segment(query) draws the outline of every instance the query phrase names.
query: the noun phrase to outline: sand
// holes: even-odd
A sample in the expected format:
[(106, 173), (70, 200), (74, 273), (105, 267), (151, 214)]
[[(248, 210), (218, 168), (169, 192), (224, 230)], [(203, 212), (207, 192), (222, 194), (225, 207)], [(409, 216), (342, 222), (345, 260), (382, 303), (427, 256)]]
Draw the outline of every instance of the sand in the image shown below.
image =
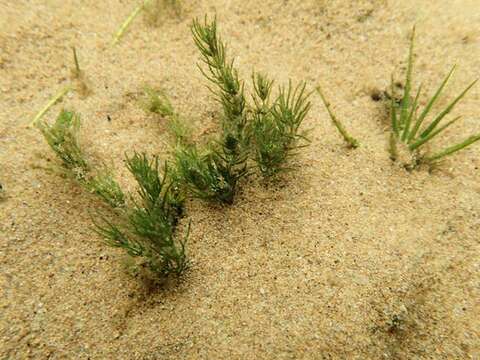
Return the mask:
[[(164, 15), (159, 27), (150, 27), (140, 16), (117, 46), (110, 47), (112, 36), (138, 1), (0, 0), (0, 182), (5, 189), (0, 205), (0, 359), (480, 359), (480, 260), (480, 185), (478, 178), (480, 144), (472, 147), (448, 159), (432, 173), (422, 169), (410, 173), (388, 160), (388, 128), (384, 103), (372, 100), (371, 94), (387, 88), (392, 71), (400, 78), (404, 73), (410, 27), (417, 22), (416, 80), (431, 92), (454, 62), (461, 66), (449, 88), (450, 98), (480, 73), (480, 5), (478, 0), (393, 1), (383, 0), (222, 1), (218, 0), (184, 1), (182, 16)], [(83, 115), (82, 143), (91, 157), (112, 163), (123, 185), (133, 191), (133, 183), (123, 167), (123, 153), (135, 150), (164, 155), (169, 150), (164, 120), (144, 114), (136, 98), (145, 83), (162, 88), (170, 95), (176, 108), (202, 132), (214, 128), (219, 112), (195, 63), (199, 59), (188, 28), (192, 18), (216, 12), (221, 34), (245, 79), (253, 69), (265, 71), (278, 82), (308, 80), (310, 90), (321, 83), (336, 113), (362, 145), (356, 150), (347, 149), (332, 125), (318, 95), (312, 96), (313, 108), (304, 124), (310, 130), (311, 144), (294, 159), (295, 171), (285, 175), (277, 185), (266, 187), (255, 177), (244, 183), (233, 207), (214, 208), (192, 199), (181, 227), (193, 221), (188, 251), (193, 265), (181, 282), (158, 289), (127, 273), (122, 252), (105, 246), (91, 228), (90, 216), (99, 209), (99, 201), (59, 174), (57, 160), (35, 129), (25, 127), (41, 107), (70, 80), (71, 46), (77, 47), (81, 66), (92, 85), (93, 94), (84, 98), (72, 92), (45, 116), (52, 120), (62, 107), (74, 108)], [(455, 112), (465, 117), (431, 145), (435, 149), (479, 130), (480, 87), (475, 87)]]

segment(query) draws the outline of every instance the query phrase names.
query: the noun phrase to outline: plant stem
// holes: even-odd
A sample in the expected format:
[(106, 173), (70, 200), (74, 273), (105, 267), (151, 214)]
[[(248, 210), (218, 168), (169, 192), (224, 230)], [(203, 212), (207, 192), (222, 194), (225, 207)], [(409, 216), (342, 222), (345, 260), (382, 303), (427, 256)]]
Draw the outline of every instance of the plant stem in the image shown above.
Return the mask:
[(355, 148), (359, 147), (359, 142), (349, 134), (343, 125), (336, 117), (333, 113), (330, 107), (330, 104), (324, 96), (320, 86), (316, 86), (318, 87), (316, 89), (319, 94), (326, 108), (333, 123), (350, 147)]
[(121, 26), (115, 35), (113, 40), (112, 42), (112, 46), (117, 44), (131, 23), (138, 15), (150, 1), (151, 0), (145, 0), (140, 5), (135, 8), (133, 12), (132, 12)]
[(72, 48), (74, 60), (76, 73), (76, 77), (79, 77), (81, 73), (81, 72), (77, 55), (76, 48), (73, 46)]
[(71, 90), (71, 86), (66, 86), (47, 103), (44, 108), (41, 109), (30, 123), (28, 127), (32, 127), (36, 125), (38, 121), (42, 118), (51, 107), (60, 100)]

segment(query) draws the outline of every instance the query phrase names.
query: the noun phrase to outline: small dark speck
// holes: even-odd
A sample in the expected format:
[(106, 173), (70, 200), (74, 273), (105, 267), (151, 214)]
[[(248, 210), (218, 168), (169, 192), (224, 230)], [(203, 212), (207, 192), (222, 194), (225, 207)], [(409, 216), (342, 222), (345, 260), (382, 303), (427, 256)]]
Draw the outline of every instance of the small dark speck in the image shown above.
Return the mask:
[(112, 120), (110, 116), (111, 115), (107, 115), (107, 118), (108, 122), (111, 122)]
[(371, 94), (371, 99), (376, 102), (380, 101), (382, 98), (382, 96), (380, 92), (378, 91), (373, 91)]

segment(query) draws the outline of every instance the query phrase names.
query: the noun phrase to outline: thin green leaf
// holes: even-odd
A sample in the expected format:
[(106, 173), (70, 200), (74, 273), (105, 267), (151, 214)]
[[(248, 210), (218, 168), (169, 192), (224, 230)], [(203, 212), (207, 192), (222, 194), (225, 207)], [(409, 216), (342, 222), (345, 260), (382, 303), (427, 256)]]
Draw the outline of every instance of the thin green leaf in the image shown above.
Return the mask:
[(353, 148), (357, 148), (359, 146), (359, 142), (349, 134), (343, 125), (336, 117), (333, 113), (330, 107), (330, 104), (325, 97), (319, 85), (316, 89), (319, 94), (328, 113), (333, 123), (344, 139), (348, 144), (349, 146)]
[(451, 77), (456, 69), (456, 65), (454, 65), (441, 84), (420, 115), (416, 121), (415, 125), (410, 133), (408, 138), (408, 142), (410, 142), (414, 139), (424, 120), (429, 113), (432, 107), (438, 98)]
[(437, 161), (442, 158), (446, 156), (450, 155), (458, 151), (463, 149), (479, 140), (480, 140), (480, 134), (476, 134), (476, 135), (471, 136), (462, 142), (458, 144), (449, 147), (425, 159), (428, 162), (432, 162)]
[(406, 121), (404, 131), (403, 129), (402, 141), (406, 142), (409, 133), (411, 121), (418, 107), (418, 102), (420, 94), (422, 89), (422, 85), (421, 84), (418, 90), (413, 103), (410, 110), (408, 117)]
[(427, 136), (428, 134), (432, 132), (443, 118), (452, 111), (455, 106), (466, 94), (475, 84), (478, 80), (478, 79), (474, 81), (462, 92), (462, 93), (443, 110), (432, 122), (427, 128), (427, 129), (422, 132), (420, 136), (423, 137)]
[(401, 103), (401, 107), (400, 120), (399, 122), (400, 128), (405, 128), (406, 123), (408, 115), (408, 111), (410, 103), (410, 96), (412, 79), (413, 61), (413, 55), (415, 32), (415, 25), (412, 30), (411, 40), (408, 59), (407, 72), (404, 94)]
[(461, 118), (461, 116), (458, 116), (458, 117), (452, 120), (438, 129), (432, 132), (427, 136), (423, 138), (420, 138), (415, 142), (409, 145), (409, 149), (412, 151), (418, 148), (425, 143), (430, 140), (444, 130), (450, 126)]

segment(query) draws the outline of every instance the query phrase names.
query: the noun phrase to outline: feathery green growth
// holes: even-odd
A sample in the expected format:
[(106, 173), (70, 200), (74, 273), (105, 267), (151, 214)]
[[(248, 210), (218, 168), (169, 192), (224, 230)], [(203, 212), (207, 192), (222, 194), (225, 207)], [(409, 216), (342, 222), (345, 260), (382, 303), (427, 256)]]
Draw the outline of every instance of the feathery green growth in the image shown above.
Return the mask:
[(80, 118), (78, 114), (70, 111), (62, 110), (53, 125), (49, 125), (45, 122), (37, 124), (44, 137), (51, 148), (62, 161), (63, 166), (70, 171), (75, 174), (75, 179), (83, 181), (90, 170), (90, 166), (87, 162), (78, 140), (78, 134), (80, 127)]
[(255, 91), (253, 95), (255, 106), (251, 127), (253, 155), (253, 159), (263, 176), (271, 177), (284, 170), (289, 169), (285, 166), (287, 158), (293, 155), (293, 151), (301, 146), (298, 141), (307, 139), (299, 132), (299, 128), (312, 104), (308, 101), (309, 94), (305, 94), (305, 86), (304, 82), (293, 88), (291, 81), (287, 88), (280, 88), (279, 95), (272, 106), (269, 101), (273, 81), (268, 80), (264, 75), (256, 74), (253, 77)]
[(144, 97), (141, 101), (141, 104), (145, 111), (157, 114), (165, 117), (174, 116), (174, 111), (173, 107), (167, 96), (161, 91), (152, 88), (148, 86), (145, 86), (144, 91)]
[(176, 185), (172, 181), (166, 163), (163, 169), (163, 174), (160, 173), (159, 159), (155, 155), (151, 161), (145, 154), (134, 153), (133, 157), (127, 157), (126, 163), (128, 169), (134, 177), (138, 185), (138, 198), (131, 209), (126, 210), (126, 223), (123, 227), (104, 220), (102, 224), (97, 224), (98, 232), (106, 238), (108, 243), (114, 246), (125, 248), (130, 255), (143, 257), (151, 271), (156, 274), (165, 275), (174, 274), (179, 275), (186, 269), (188, 262), (186, 257), (185, 246), (189, 230), (183, 240), (175, 240), (174, 234), (178, 219), (182, 212), (184, 199), (180, 194)]
[(192, 31), (194, 40), (197, 47), (207, 68), (205, 71), (199, 66), (202, 73), (215, 87), (210, 89), (222, 106), (224, 113), (222, 120), (223, 138), (232, 137), (242, 146), (243, 146), (247, 138), (246, 128), (247, 120), (245, 112), (246, 106), (246, 102), (243, 82), (239, 79), (238, 72), (234, 67), (233, 60), (228, 60), (226, 56), (226, 46), (221, 40), (217, 33), (216, 19), (209, 23), (205, 17), (205, 21), (202, 25), (198, 20), (193, 20)]
[(409, 52), (405, 86), (401, 102), (399, 106), (394, 103), (393, 82), (392, 78), (392, 93), (390, 106), (392, 139), (390, 143), (390, 153), (393, 160), (397, 159), (397, 142), (404, 144), (412, 155), (414, 160), (411, 164), (406, 164), (408, 168), (413, 168), (422, 163), (432, 163), (456, 152), (472, 144), (480, 139), (480, 134), (474, 135), (459, 143), (435, 153), (418, 155), (423, 146), (447, 128), (460, 119), (459, 116), (440, 126), (441, 121), (452, 111), (457, 104), (475, 84), (477, 80), (474, 81), (469, 85), (451, 102), (428, 123), (425, 125), (425, 121), (455, 70), (455, 65), (450, 71), (440, 85), (423, 110), (418, 115), (419, 107), (419, 98), (421, 94), (422, 86), (420, 86), (412, 100), (412, 89), (413, 55), (415, 31), (413, 27)]
[(108, 245), (122, 248), (131, 256), (144, 258), (149, 269), (155, 274), (166, 275), (171, 273), (179, 275), (186, 269), (188, 263), (185, 252), (185, 243), (188, 237), (188, 230), (186, 237), (180, 241), (175, 240), (174, 234), (178, 219), (182, 215), (184, 199), (177, 184), (171, 178), (166, 163), (161, 176), (158, 156), (151, 160), (144, 154), (134, 153), (133, 157), (127, 157), (126, 162), (127, 167), (134, 177), (138, 185), (138, 200), (133, 200), (133, 207), (128, 207), (125, 201), (125, 196), (119, 185), (114, 179), (110, 171), (105, 167), (94, 174), (95, 170), (93, 166), (88, 163), (78, 141), (78, 133), (80, 126), (80, 117), (73, 112), (62, 111), (53, 125), (43, 124), (39, 127), (47, 142), (61, 160), (64, 166), (84, 188), (97, 195), (114, 210), (117, 217), (117, 223), (112, 222), (101, 214), (95, 222), (96, 231), (105, 238)]
[(247, 102), (244, 89), (244, 83), (240, 78), (232, 60), (227, 57), (227, 47), (218, 35), (216, 19), (210, 22), (205, 18), (204, 23), (194, 20), (191, 28), (195, 44), (200, 52), (203, 67), (199, 66), (200, 70), (213, 86), (209, 88), (218, 102), (222, 105), (223, 113), (221, 120), (222, 135), (204, 151), (198, 150), (196, 146), (191, 144), (178, 150), (176, 154), (176, 161), (179, 176), (190, 193), (203, 199), (232, 204), (239, 181), (249, 174), (247, 162), (251, 159), (256, 162), (263, 176), (272, 176), (285, 169), (286, 160), (299, 145), (298, 141), (305, 138), (298, 130), (311, 106), (303, 83), (295, 87), (290, 82), (288, 88), (280, 88), (278, 97), (271, 103), (270, 98), (273, 82), (260, 74), (253, 74), (253, 105)]
[(349, 134), (343, 125), (334, 114), (331, 109), (329, 101), (327, 100), (322, 91), (320, 86), (316, 86), (318, 87), (316, 89), (319, 94), (325, 107), (326, 107), (328, 113), (333, 123), (344, 139), (348, 145), (350, 147), (355, 149), (359, 146), (359, 142)]
[(115, 181), (112, 173), (107, 167), (103, 167), (97, 174), (86, 181), (85, 186), (89, 191), (99, 196), (102, 200), (113, 208), (121, 207), (125, 205), (125, 196), (119, 184)]
[(37, 124), (45, 139), (62, 163), (66, 171), (71, 175), (84, 187), (89, 191), (96, 194), (112, 207), (119, 207), (123, 206), (125, 201), (123, 192), (118, 184), (114, 179), (109, 169), (105, 166), (99, 170), (94, 168), (87, 160), (79, 142), (78, 135), (81, 123), (80, 116), (72, 111), (62, 110), (54, 123), (50, 125), (45, 122)]
[(230, 167), (238, 165), (231, 161), (232, 154), (235, 150), (236, 144), (234, 138), (229, 138), (229, 142), (224, 153), (219, 153), (209, 149), (206, 154), (199, 154), (198, 150), (194, 147), (190, 147), (179, 149), (176, 154), (176, 165), (178, 174), (182, 180), (189, 193), (198, 198), (213, 202), (218, 202), (232, 204), (239, 179), (246, 175), (246, 166), (240, 161), (241, 167), (235, 170)]
[(233, 62), (226, 59), (226, 46), (217, 35), (216, 20), (209, 24), (206, 18), (203, 25), (198, 20), (193, 20), (192, 32), (195, 43), (200, 52), (207, 69), (200, 69), (207, 79), (211, 81), (215, 87), (210, 89), (221, 104), (223, 109), (222, 126), (223, 131), (220, 139), (209, 147), (206, 154), (201, 155), (194, 145), (178, 150), (176, 156), (176, 160), (178, 171), (187, 189), (196, 197), (232, 204), (238, 181), (247, 174), (248, 145), (249, 141), (247, 125), (246, 106), (243, 85), (238, 76), (238, 72), (233, 66)]

